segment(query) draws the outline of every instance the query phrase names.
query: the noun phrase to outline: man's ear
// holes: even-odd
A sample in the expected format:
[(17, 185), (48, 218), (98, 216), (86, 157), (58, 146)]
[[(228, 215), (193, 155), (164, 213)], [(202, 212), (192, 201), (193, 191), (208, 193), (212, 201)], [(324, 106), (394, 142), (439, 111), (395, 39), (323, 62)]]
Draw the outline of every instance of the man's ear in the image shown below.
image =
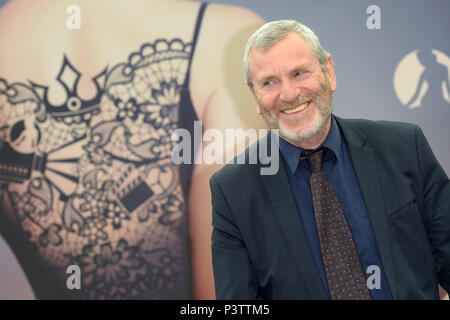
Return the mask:
[(249, 89), (255, 103), (256, 108), (256, 112), (259, 114), (261, 114), (261, 112), (260, 107), (253, 88), (248, 82), (247, 85)]
[(333, 90), (333, 93), (336, 89), (336, 77), (334, 67), (334, 63), (332, 58), (330, 54), (328, 52), (327, 56), (326, 69), (326, 75), (328, 79), (330, 86), (332, 92)]

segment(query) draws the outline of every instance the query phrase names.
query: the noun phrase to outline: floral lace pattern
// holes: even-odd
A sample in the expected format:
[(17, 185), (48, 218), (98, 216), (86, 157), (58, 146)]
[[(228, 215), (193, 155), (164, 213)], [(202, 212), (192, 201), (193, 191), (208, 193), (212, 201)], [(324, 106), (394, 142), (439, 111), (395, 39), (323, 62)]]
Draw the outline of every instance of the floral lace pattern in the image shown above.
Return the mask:
[(34, 83), (10, 83), (0, 77), (0, 199), (9, 198), (24, 235), (35, 247), (41, 260), (65, 282), (67, 265), (75, 264), (80, 266), (82, 277), (82, 289), (86, 297), (95, 299), (166, 298), (178, 297), (188, 285), (190, 275), (183, 273), (189, 263), (185, 246), (185, 222), (186, 210), (177, 167), (170, 162), (170, 152), (174, 144), (170, 139), (173, 130), (177, 128), (181, 91), (184, 84), (190, 58), (191, 46), (178, 39), (170, 41), (161, 39), (142, 46), (139, 51), (131, 54), (128, 62), (118, 64), (100, 73), (92, 79), (98, 91), (93, 99), (84, 100), (77, 95), (77, 84), (81, 75), (65, 56), (57, 81), (66, 90), (67, 100), (61, 105), (54, 105), (48, 98), (49, 87)]

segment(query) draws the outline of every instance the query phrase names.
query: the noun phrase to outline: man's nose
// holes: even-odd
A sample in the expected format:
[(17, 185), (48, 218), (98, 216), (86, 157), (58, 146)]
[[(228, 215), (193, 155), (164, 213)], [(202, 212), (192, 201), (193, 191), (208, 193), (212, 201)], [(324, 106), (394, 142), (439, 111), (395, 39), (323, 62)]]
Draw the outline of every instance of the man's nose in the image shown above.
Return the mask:
[(292, 102), (297, 99), (299, 93), (298, 89), (292, 81), (283, 81), (281, 88), (280, 97), (281, 100), (287, 102)]

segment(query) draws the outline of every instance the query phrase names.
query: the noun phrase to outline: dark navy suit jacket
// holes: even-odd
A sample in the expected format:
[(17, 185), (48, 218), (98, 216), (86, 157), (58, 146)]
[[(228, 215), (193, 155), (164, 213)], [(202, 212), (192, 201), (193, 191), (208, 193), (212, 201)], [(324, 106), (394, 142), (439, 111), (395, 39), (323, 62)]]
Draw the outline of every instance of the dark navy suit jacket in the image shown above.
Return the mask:
[[(445, 290), (450, 291), (450, 181), (437, 161), (420, 128), (415, 125), (397, 122), (343, 119), (335, 117), (345, 139), (367, 209), (389, 288), (393, 299), (439, 299), (438, 282)], [(212, 248), (214, 275), (217, 299), (327, 299), (326, 295), (308, 245), (305, 234), (294, 198), (283, 163), (280, 158), (278, 172), (274, 175), (261, 175), (262, 164), (249, 164), (249, 157), (261, 144), (262, 139), (246, 150), (246, 164), (228, 164), (216, 173), (210, 180), (213, 208), (213, 221)], [(264, 138), (268, 146), (273, 138), (270, 134)]]

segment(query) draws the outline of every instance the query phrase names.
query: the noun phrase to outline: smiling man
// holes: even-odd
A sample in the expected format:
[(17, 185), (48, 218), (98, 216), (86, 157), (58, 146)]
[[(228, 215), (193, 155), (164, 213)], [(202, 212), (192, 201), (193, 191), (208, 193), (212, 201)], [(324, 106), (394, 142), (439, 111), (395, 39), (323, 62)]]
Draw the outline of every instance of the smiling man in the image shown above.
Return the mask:
[(271, 128), (278, 128), (282, 136), (292, 144), (313, 149), (324, 140), (330, 128), (331, 122), (331, 91), (335, 91), (336, 85), (333, 62), (330, 55), (323, 52), (326, 57), (325, 70), (322, 70), (320, 63), (313, 53), (304, 39), (295, 33), (291, 33), (265, 51), (257, 50), (252, 51), (251, 57), (252, 61), (252, 79), (248, 82), (257, 103), (257, 112), (261, 114)]
[[(250, 165), (228, 164), (210, 179), (213, 207), (213, 222), (212, 247), (216, 297), (224, 299), (439, 299), (438, 284), (448, 291), (450, 287), (450, 181), (434, 156), (420, 128), (415, 125), (397, 122), (341, 119), (332, 114), (332, 93), (337, 88), (332, 57), (321, 46), (316, 36), (308, 27), (290, 19), (266, 23), (249, 38), (244, 55), (247, 82), (256, 103), (256, 110), (265, 120), (270, 128), (279, 130), (279, 150), (271, 150), (281, 155), (280, 170), (274, 175), (261, 175), (259, 168), (264, 164)], [(270, 134), (246, 150), (246, 157), (268, 144), (276, 135)]]

